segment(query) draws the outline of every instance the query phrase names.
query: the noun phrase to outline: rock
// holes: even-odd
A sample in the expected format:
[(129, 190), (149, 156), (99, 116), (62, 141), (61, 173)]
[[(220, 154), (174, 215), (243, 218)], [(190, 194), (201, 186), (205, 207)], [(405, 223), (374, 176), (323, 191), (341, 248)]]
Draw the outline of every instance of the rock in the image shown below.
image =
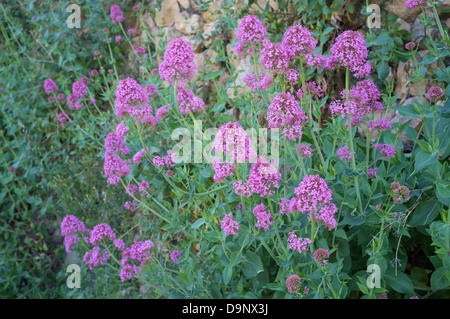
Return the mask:
[(269, 4), (272, 9), (276, 11), (279, 9), (278, 2), (277, 2), (273, 0), (269, 0)]
[(235, 71), (237, 75), (237, 77), (233, 84), (233, 86), (227, 89), (227, 94), (231, 100), (235, 100), (237, 96), (241, 96), (246, 93), (250, 92), (250, 88), (243, 82), (244, 77), (248, 74), (255, 73), (254, 67), (251, 62), (251, 56), (247, 56), (240, 60), (238, 65)]
[(194, 62), (197, 67), (197, 69), (195, 75), (193, 79), (196, 80), (196, 79), (201, 72), (206, 68), (206, 58), (203, 53), (195, 53)]
[(217, 71), (221, 69), (222, 67), (222, 63), (219, 61), (217, 61), (218, 56), (219, 58), (219, 53), (216, 51), (212, 49), (210, 49), (203, 54), (205, 54), (205, 58), (210, 60), (211, 64), (210, 62), (211, 71)]
[(226, 71), (220, 75), (217, 81), (217, 87), (226, 87), (227, 84), (230, 78), (230, 75), (228, 71)]
[(218, 21), (213, 21), (215, 22), (209, 23), (204, 25), (204, 31), (203, 36), (205, 40), (205, 47), (208, 48), (211, 46), (214, 39), (213, 32), (216, 31), (217, 25), (218, 25)]
[(179, 31), (184, 34), (192, 35), (202, 31), (204, 23), (202, 18), (199, 14), (194, 14), (189, 16), (187, 13), (183, 12), (182, 14), (179, 14), (175, 16), (175, 28)]
[(156, 26), (156, 24), (152, 17), (152, 15), (148, 13), (145, 13), (143, 16), (143, 18), (147, 27), (150, 29), (151, 29)]
[(400, 31), (401, 30), (407, 30), (405, 31), (411, 32), (411, 25), (407, 22), (402, 19), (398, 18), (396, 22), (400, 24), (401, 25), (398, 30)]
[(179, 5), (183, 8), (186, 9), (188, 9), (190, 5), (190, 1), (188, 0), (178, 0)]
[(203, 43), (198, 37), (186, 36), (182, 36), (191, 46), (194, 52), (195, 53), (199, 53), (203, 51)]
[(234, 49), (231, 44), (227, 44), (226, 49), (228, 58), (229, 56), (230, 58), (230, 63), (235, 66), (236, 69), (238, 67), (240, 63), (240, 59), (237, 56)]
[[(412, 40), (417, 43), (419, 40), (423, 40), (423, 39), (425, 35), (425, 30), (423, 25), (421, 25), (421, 21), (418, 17), (414, 22), (411, 27), (411, 32)], [(441, 38), (440, 32), (439, 32), (438, 28), (428, 28), (427, 33), (427, 37), (431, 37), (430, 36), (434, 39)], [(424, 44), (424, 41), (421, 41), (419, 48), (420, 49), (425, 50), (426, 48)], [(434, 21), (434, 16), (430, 11), (427, 15), (431, 17), (432, 21)]]
[[(204, 52), (198, 53), (194, 53), (195, 57), (194, 58), (194, 62), (197, 67), (197, 70), (194, 77), (194, 81), (205, 69), (206, 71), (207, 72), (212, 72), (220, 70), (222, 66), (220, 62), (216, 62), (216, 58), (218, 57), (218, 53), (215, 51), (210, 49), (210, 50)], [(207, 61), (210, 60), (210, 62)]]
[(165, 27), (170, 27), (174, 24), (176, 16), (180, 14), (180, 8), (177, 0), (164, 0), (161, 4), (161, 9), (157, 11), (156, 16), (156, 23), (158, 26)]
[(449, 17), (446, 21), (446, 25), (450, 30), (450, 19)]
[(446, 0), (438, 7), (437, 8), (438, 14), (441, 19), (444, 18), (449, 18), (450, 16), (450, 0)]
[(222, 7), (223, 9), (224, 4), (224, 0), (218, 0), (211, 2), (207, 11), (202, 11), (201, 14), (206, 23), (210, 23), (216, 20), (222, 15), (221, 12)]
[(397, 15), (400, 18), (410, 23), (414, 22), (417, 17), (421, 14), (421, 10), (419, 6), (411, 10), (405, 9), (404, 5), (407, 0), (396, 0), (392, 2), (388, 2), (386, 9), (389, 13)]
[(163, 27), (162, 29), (163, 33), (162, 37), (159, 33), (159, 29), (160, 28), (156, 27), (152, 29), (152, 33), (156, 43), (160, 46), (162, 46), (162, 41), (165, 37), (167, 40), (167, 44), (169, 44), (172, 40), (183, 37), (182, 36), (182, 34), (174, 27)]
[[(407, 82), (411, 75), (412, 70), (411, 69), (415, 70), (415, 66), (413, 61), (409, 60), (408, 62), (399, 62), (396, 74), (396, 84), (394, 93), (399, 95), (400, 103), (403, 103), (405, 99), (411, 96), (418, 96), (420, 91), (418, 82)], [(427, 90), (431, 87), (432, 83), (428, 77), (421, 80), (422, 92), (425, 97)], [(417, 58), (419, 62), (425, 55), (429, 54), (429, 50), (417, 51)], [(427, 66), (430, 69), (436, 68), (436, 62)]]

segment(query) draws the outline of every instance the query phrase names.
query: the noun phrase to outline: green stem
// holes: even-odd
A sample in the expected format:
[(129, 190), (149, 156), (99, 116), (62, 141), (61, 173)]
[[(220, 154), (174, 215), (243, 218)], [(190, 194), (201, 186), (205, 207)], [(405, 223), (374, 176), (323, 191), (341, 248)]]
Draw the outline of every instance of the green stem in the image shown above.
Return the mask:
[[(351, 114), (349, 117), (348, 123), (349, 129), (348, 127), (349, 133), (349, 145), (351, 157), (351, 163), (353, 171), (357, 172), (356, 171), (355, 154), (353, 144), (353, 133), (351, 121)], [(358, 202), (360, 211), (360, 215), (362, 215), (364, 211), (363, 211), (361, 198), (359, 190), (359, 184), (358, 177), (354, 175), (355, 188)], [(346, 101), (348, 104), (349, 100), (349, 67), (346, 67)]]

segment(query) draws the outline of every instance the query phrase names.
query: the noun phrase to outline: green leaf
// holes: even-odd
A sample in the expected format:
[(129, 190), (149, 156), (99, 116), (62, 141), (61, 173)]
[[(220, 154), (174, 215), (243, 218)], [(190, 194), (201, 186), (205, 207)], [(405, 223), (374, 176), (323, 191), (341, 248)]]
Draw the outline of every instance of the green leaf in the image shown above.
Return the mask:
[(356, 282), (356, 283), (360, 290), (363, 294), (368, 295), (369, 293), (368, 289), (365, 285), (361, 284), (358, 282)]
[(216, 232), (210, 231), (208, 232), (206, 232), (204, 236), (205, 236), (206, 240), (208, 240), (210, 242), (216, 243), (218, 242), (220, 238), (218, 234)]
[(339, 229), (334, 232), (334, 236), (340, 238), (347, 239), (347, 236), (344, 230), (343, 229)]
[(196, 229), (198, 228), (205, 223), (205, 222), (204, 218), (199, 218), (201, 219), (196, 220), (191, 226), (192, 229)]
[(423, 116), (416, 110), (414, 104), (406, 104), (408, 105), (399, 106), (395, 106), (394, 109), (398, 110), (399, 114), (405, 117), (414, 118)]
[(437, 269), (432, 273), (430, 283), (431, 281), (431, 289), (434, 290), (442, 289), (448, 287), (450, 283), (447, 277), (447, 273), (443, 266)]
[(228, 266), (224, 268), (223, 272), (223, 276), (224, 284), (226, 285), (230, 282), (232, 275), (232, 266)]
[(438, 57), (431, 55), (426, 55), (421, 62), (421, 64), (426, 65), (430, 64), (438, 60)]
[(415, 173), (416, 173), (425, 168), (429, 166), (434, 164), (438, 159), (438, 154), (434, 154), (427, 152), (423, 151), (422, 149), (418, 149), (415, 155)]
[(427, 225), (433, 221), (438, 215), (441, 209), (441, 205), (438, 201), (434, 200), (427, 200), (420, 203), (415, 209), (408, 223), (411, 226)]
[(393, 42), (393, 38), (388, 35), (379, 35), (375, 40), (373, 43), (373, 45), (377, 45), (377, 46), (381, 45), (385, 45), (388, 42)]
[(381, 61), (378, 65), (377, 67), (377, 71), (379, 79), (382, 80), (386, 79), (389, 74), (389, 66), (385, 61)]
[(442, 203), (447, 206), (450, 206), (450, 184), (445, 185), (441, 183), (440, 183), (436, 185), (436, 193), (438, 200)]
[(252, 278), (257, 276), (260, 272), (264, 271), (263, 265), (261, 260), (259, 256), (255, 252), (251, 252), (251, 251), (246, 254), (243, 262), (242, 271), (245, 277), (248, 278)]
[(242, 253), (239, 251), (235, 251), (235, 252), (231, 254), (230, 259), (230, 266), (233, 267), (239, 263), (241, 261), (242, 257)]
[[(225, 72), (225, 69), (221, 69), (221, 70), (211, 72), (207, 74), (204, 78), (208, 80), (212, 80), (216, 78), (221, 75), (221, 74)], [(212, 62), (214, 62), (213, 60)]]
[(405, 274), (399, 271), (398, 270), (397, 275), (395, 275), (393, 270), (389, 270), (384, 276), (384, 278), (387, 284), (394, 290), (400, 293), (409, 293), (414, 294), (414, 287), (410, 278)]

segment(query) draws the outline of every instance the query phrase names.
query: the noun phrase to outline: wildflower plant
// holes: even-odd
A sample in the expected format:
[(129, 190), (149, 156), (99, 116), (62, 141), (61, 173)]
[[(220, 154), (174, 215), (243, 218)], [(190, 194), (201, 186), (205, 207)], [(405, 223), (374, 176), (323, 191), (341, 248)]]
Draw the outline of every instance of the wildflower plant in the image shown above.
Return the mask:
[[(226, 53), (227, 38), (214, 35), (213, 45), (231, 78), (218, 86), (221, 72), (202, 69), (198, 63), (198, 53), (187, 36), (163, 41), (145, 22), (149, 15), (156, 20), (160, 4), (155, 2), (147, 6), (137, 5), (129, 9), (116, 4), (95, 12), (104, 16), (97, 36), (103, 38), (91, 49), (85, 69), (64, 67), (50, 55), (49, 65), (57, 65), (64, 76), (49, 72), (39, 78), (40, 94), (61, 140), (55, 142), (68, 159), (63, 174), (69, 174), (71, 165), (82, 165), (83, 151), (89, 149), (98, 175), (94, 182), (102, 185), (103, 190), (87, 200), (99, 210), (88, 214), (79, 206), (73, 206), (60, 186), (53, 190), (62, 200), (63, 216), (59, 216), (57, 234), (64, 252), (79, 255), (84, 273), (113, 282), (117, 291), (133, 290), (136, 297), (146, 293), (155, 298), (375, 298), (386, 295), (405, 298), (434, 293), (446, 294), (448, 283), (448, 243), (443, 236), (449, 232), (448, 116), (450, 79), (443, 62), (448, 54), (448, 33), (438, 22), (441, 41), (429, 40), (430, 56), (418, 62), (416, 54), (420, 44), (408, 39), (396, 38), (403, 56), (413, 67), (411, 82), (420, 84), (426, 73), (425, 66), (436, 61), (440, 63), (431, 87), (424, 93), (420, 85), (420, 103), (394, 107), (397, 98), (383, 73), (385, 58), (373, 56), (383, 37), (334, 27), (312, 29), (311, 24), (278, 25), (278, 19), (268, 23), (258, 15), (244, 14), (238, 23), (231, 13), (221, 17), (220, 27), (235, 26), (236, 40), (228, 49), (251, 63), (252, 70), (242, 76), (241, 88), (236, 83), (237, 75)], [(39, 180), (27, 180), (33, 169), (21, 168), (23, 155), (12, 147), (5, 157), (5, 184), (25, 187)], [(416, 236), (430, 243), (427, 252), (433, 265), (427, 288), (420, 288), (419, 280), (427, 271), (409, 265)], [(405, 116), (421, 118), (418, 132), (387, 115), (394, 110)], [(382, 279), (380, 287), (367, 287), (367, 266), (379, 265)], [(437, 11), (434, 1), (407, 1), (404, 8)], [(0, 195), (13, 207), (2, 219), (13, 218), (17, 209), (14, 194), (7, 188)], [(400, 137), (403, 133), (413, 142), (408, 154)], [(343, 86), (337, 87), (319, 80), (341, 78)], [(10, 142), (20, 132), (12, 129), (1, 137)], [(12, 111), (6, 106), (7, 123), (12, 123)], [(232, 89), (243, 89), (238, 96), (231, 96)], [(4, 33), (10, 32), (13, 26), (8, 20)], [(32, 196), (26, 203), (36, 205)], [(139, 23), (131, 25), (132, 15)]]
[[(157, 275), (176, 265), (187, 281), (200, 280), (189, 294), (208, 297), (235, 296), (227, 287), (237, 284), (240, 295), (250, 291), (260, 297), (292, 294), (299, 297), (346, 298), (351, 292), (351, 282), (342, 275), (350, 254), (349, 235), (362, 226), (368, 233), (365, 262), (386, 263), (390, 253), (387, 239), (397, 231), (386, 225), (395, 225), (392, 210), (406, 209), (418, 199), (418, 194), (409, 190), (414, 187), (413, 172), (405, 172), (404, 156), (398, 144), (399, 129), (394, 135), (392, 123), (385, 117), (374, 118), (386, 112), (385, 100), (391, 97), (382, 94), (376, 84), (368, 78), (372, 70), (365, 38), (357, 31), (344, 31), (335, 38), (326, 57), (317, 52), (318, 41), (306, 26), (295, 25), (288, 28), (279, 42), (273, 42), (262, 23), (255, 15), (244, 16), (238, 27), (236, 51), (239, 56), (250, 56), (255, 72), (246, 75), (244, 82), (254, 100), (249, 108), (242, 108), (245, 117), (238, 121), (216, 122), (216, 133), (209, 146), (209, 162), (189, 161), (190, 156), (199, 150), (202, 159), (206, 148), (195, 136), (212, 112), (194, 89), (196, 66), (192, 47), (184, 38), (174, 39), (168, 43), (161, 63), (155, 72), (148, 69), (143, 81), (129, 77), (117, 80), (114, 105), (117, 122), (115, 132), (108, 133), (105, 139), (105, 174), (111, 186), (124, 188), (128, 198), (123, 207), (131, 212), (144, 211), (158, 219), (162, 228), (171, 229), (162, 236), (171, 243), (167, 256), (155, 249), (156, 228), (140, 241), (115, 243), (116, 235), (104, 222), (91, 229), (88, 244), (97, 246), (86, 252), (85, 259), (91, 269), (113, 263), (122, 269), (116, 274), (123, 283), (135, 279), (145, 284), (150, 279), (175, 292), (181, 278), (170, 275), (158, 280)], [(334, 98), (327, 96), (313, 77), (318, 72), (344, 72), (345, 88)], [(281, 133), (281, 142), (272, 139), (266, 146), (281, 147), (282, 156), (275, 161), (263, 153), (263, 145), (255, 145), (255, 128), (264, 128), (272, 134)], [(183, 144), (182, 155), (178, 144), (166, 139), (162, 144), (158, 136), (181, 123), (184, 127), (184, 135), (195, 141)], [(83, 81), (73, 83), (72, 95), (76, 100), (88, 95)], [(443, 90), (435, 87), (428, 92), (429, 100), (435, 102), (445, 99)], [(321, 122), (321, 107), (327, 103), (332, 115), (326, 123)], [(368, 297), (373, 298), (385, 289), (360, 289)], [(68, 234), (65, 244), (71, 248), (81, 240)], [(192, 266), (195, 257), (208, 265), (209, 270)], [(168, 188), (157, 199), (155, 185)], [(265, 113), (267, 122), (257, 120), (256, 113)], [(121, 15), (115, 8), (114, 21), (120, 24)], [(47, 91), (58, 90), (49, 80), (46, 85)], [(208, 288), (199, 273), (217, 288)], [(358, 126), (362, 128), (365, 136), (357, 137)], [(127, 40), (132, 32), (124, 32), (122, 27), (122, 36)], [(385, 267), (382, 273), (388, 276), (393, 272)], [(257, 282), (268, 290), (256, 289)], [(257, 280), (245, 284), (243, 278)], [(413, 50), (414, 46), (408, 43), (407, 50)], [(404, 230), (405, 223), (397, 225)], [(262, 279), (259, 273), (268, 274)]]

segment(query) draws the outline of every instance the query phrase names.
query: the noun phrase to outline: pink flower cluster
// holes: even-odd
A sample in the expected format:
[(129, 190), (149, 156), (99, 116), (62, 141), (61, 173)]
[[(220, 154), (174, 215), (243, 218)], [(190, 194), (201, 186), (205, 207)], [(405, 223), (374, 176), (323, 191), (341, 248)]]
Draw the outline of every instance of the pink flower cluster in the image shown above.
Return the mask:
[(139, 192), (141, 197), (146, 197), (146, 192), (150, 186), (148, 182), (144, 181), (142, 181), (137, 185), (131, 184), (127, 186), (126, 194), (131, 197), (133, 197), (133, 201), (126, 201), (124, 205), (124, 207), (128, 210), (133, 211), (137, 208), (138, 202), (134, 197), (136, 197), (138, 191)]
[(124, 142), (122, 138), (116, 133), (114, 132), (110, 132), (105, 139), (105, 145), (106, 153), (110, 154), (111, 153), (119, 153), (122, 155), (127, 155), (130, 151), (128, 147)]
[(350, 71), (354, 73), (353, 75), (358, 78), (362, 78), (368, 76), (371, 70), (370, 62), (366, 60), (368, 56), (368, 51), (366, 47), (364, 38), (359, 32), (348, 30), (339, 35), (330, 50), (331, 54), (329, 58), (332, 63), (338, 63), (341, 67), (346, 68), (348, 67)]
[(313, 38), (313, 37), (307, 28), (299, 24), (289, 27), (285, 32), (283, 37), (282, 44), (286, 49), (289, 53), (291, 59), (296, 56), (299, 56), (306, 59), (310, 58), (314, 51), (317, 45), (317, 40)]
[(115, 132), (110, 132), (107, 136), (105, 140), (105, 148), (104, 171), (106, 176), (108, 176), (108, 182), (112, 185), (119, 183), (120, 177), (128, 175), (130, 172), (130, 168), (127, 162), (123, 161), (117, 154), (125, 155), (129, 153), (129, 148), (123, 141)]
[(290, 249), (294, 250), (300, 253), (307, 250), (308, 249), (308, 245), (312, 243), (312, 241), (308, 238), (297, 237), (294, 232), (289, 232), (289, 239), (288, 237), (289, 249)]
[(441, 87), (435, 86), (434, 86), (430, 88), (427, 93), (429, 101), (436, 102), (440, 100), (445, 96), (445, 92), (444, 91)]
[(122, 139), (126, 137), (128, 132), (129, 132), (129, 128), (126, 126), (124, 121), (120, 121), (122, 122), (117, 125), (115, 133)]
[(120, 273), (120, 277), (122, 282), (130, 279), (134, 276), (138, 274), (139, 266), (137, 265), (132, 265), (132, 260), (145, 266), (150, 258), (150, 250), (153, 246), (153, 242), (151, 240), (147, 240), (143, 242), (138, 241), (133, 243), (131, 247), (125, 249), (122, 253), (122, 258), (120, 261), (123, 267)]
[(301, 156), (306, 158), (310, 158), (312, 154), (312, 148), (309, 146), (305, 144), (301, 144), (297, 146), (297, 153)]
[(416, 47), (416, 43), (414, 42), (409, 42), (405, 44), (405, 49), (409, 51), (415, 50), (413, 49)]
[(262, 43), (265, 38), (267, 34), (267, 30), (261, 23), (256, 16), (252, 15), (248, 15), (243, 17), (238, 27), (237, 33), (237, 37), (239, 41), (235, 49), (238, 56), (241, 56), (246, 45), (247, 46), (255, 46)]
[(61, 235), (64, 236), (65, 246), (66, 252), (70, 252), (73, 244), (75, 244), (80, 239), (76, 233), (83, 233), (88, 232), (83, 222), (73, 215), (66, 215), (63, 219), (60, 225), (61, 231)]
[(370, 120), (366, 122), (367, 124), (368, 129), (372, 132), (376, 130), (384, 131), (392, 129), (392, 126), (390, 121), (386, 118), (380, 118), (379, 120), (373, 121)]
[(281, 178), (281, 173), (276, 169), (274, 165), (267, 161), (266, 161), (264, 157), (259, 157), (256, 162), (252, 164), (249, 177), (246, 184), (241, 180), (238, 181), (232, 184), (237, 195), (249, 197), (253, 194), (258, 194), (262, 197), (273, 195), (275, 191), (270, 189), (279, 187), (278, 183)]
[(235, 173), (235, 167), (234, 163), (220, 162), (220, 160), (216, 157), (215, 156), (212, 160), (212, 167), (215, 173), (214, 172), (213, 180), (217, 183), (222, 183), (225, 179), (226, 177), (231, 176)]
[(92, 269), (100, 264), (102, 265), (110, 259), (110, 255), (108, 251), (104, 250), (101, 254), (100, 249), (100, 247), (96, 246), (90, 251), (86, 252), (83, 258), (83, 261), (89, 263), (88, 267), (92, 270)]
[(181, 251), (180, 253), (178, 250), (173, 250), (170, 255), (170, 257), (171, 261), (175, 263), (175, 261), (176, 263), (181, 255)]
[(392, 182), (390, 186), (391, 186), (391, 190), (393, 191), (393, 201), (398, 204), (404, 203), (402, 202), (404, 201), (408, 201), (410, 198), (410, 191), (408, 187), (404, 185), (400, 185), (400, 184), (396, 182)]
[(110, 228), (110, 226), (105, 223), (102, 223), (95, 226), (94, 227), (90, 233), (89, 243), (93, 245), (95, 245), (98, 243), (103, 241), (103, 239), (108, 238), (113, 241), (116, 237), (116, 236), (115, 232)]
[(263, 67), (275, 73), (286, 73), (289, 68), (290, 57), (289, 52), (281, 43), (273, 43), (266, 39), (263, 43), (263, 48), (261, 52), (260, 63)]
[(225, 216), (221, 222), (221, 227), (224, 231), (226, 235), (237, 235), (240, 228), (239, 223), (232, 219), (232, 213), (230, 212), (229, 214), (225, 215)]
[(341, 115), (342, 119), (346, 116), (352, 117), (352, 125), (362, 120), (366, 117), (368, 117), (374, 112), (382, 112), (383, 107), (379, 100), (381, 96), (377, 88), (373, 82), (367, 79), (359, 82), (351, 89), (349, 91), (349, 101), (345, 102), (346, 94), (345, 88), (341, 93), (342, 100), (337, 100), (330, 103), (330, 109), (333, 116), (337, 116)]
[(139, 151), (133, 156), (132, 161), (137, 164), (141, 162), (142, 162), (142, 160), (145, 154), (147, 153), (148, 149), (147, 150), (143, 149)]
[(267, 91), (273, 83), (271, 75), (267, 74), (263, 73), (265, 72), (260, 71), (258, 75), (259, 75), (259, 81), (257, 75), (255, 74), (248, 74), (243, 78), (244, 83), (248, 85), (254, 92), (259, 90), (262, 91)]
[(194, 62), (194, 53), (188, 42), (183, 38), (172, 40), (169, 44), (164, 55), (164, 60), (159, 67), (159, 72), (161, 79), (168, 81), (173, 84), (177, 81), (180, 87), (185, 87), (185, 82), (194, 77), (197, 68)]
[(71, 121), (66, 113), (60, 113), (59, 115), (58, 113), (57, 119), (60, 123), (60, 125), (63, 129), (65, 126), (66, 122), (72, 123), (71, 122), (73, 121)]
[[(337, 150), (336, 154), (338, 155), (341, 160), (345, 158), (348, 164), (349, 162), (350, 164), (352, 157), (352, 155), (349, 150), (349, 146), (347, 145), (345, 145), (345, 146)], [(355, 153), (354, 151), (353, 153)]]
[(167, 115), (170, 111), (170, 104), (168, 104), (166, 105), (161, 107), (156, 111), (155, 115), (158, 121), (163, 120)]
[(424, 5), (427, 3), (426, 0), (408, 0), (404, 3), (404, 7), (407, 9), (411, 10), (415, 8), (416, 7)]
[(327, 264), (328, 262), (329, 255), (329, 251), (325, 249), (321, 248), (319, 248), (313, 253), (313, 257), (314, 259), (318, 264), (323, 266)]
[(181, 113), (184, 114), (188, 114), (191, 112), (189, 111), (196, 112), (202, 112), (204, 108), (205, 104), (203, 100), (196, 96), (189, 90), (185, 89), (181, 89), (177, 94), (177, 101), (179, 105)]
[(286, 286), (288, 290), (288, 292), (292, 294), (296, 294), (299, 293), (301, 284), (301, 278), (297, 275), (293, 274), (286, 279)]
[(135, 54), (138, 56), (142, 56), (146, 54), (146, 52), (145, 48), (141, 47), (137, 47), (136, 49), (135, 47)]
[(373, 179), (376, 179), (376, 172), (378, 171), (378, 167), (373, 167), (375, 168), (369, 168), (368, 171), (368, 176)]
[(144, 91), (141, 85), (137, 81), (132, 78), (125, 78), (127, 79), (120, 80), (116, 90), (116, 97), (115, 102), (116, 116), (122, 119), (126, 116), (132, 117), (133, 118), (138, 117), (141, 123), (151, 122), (150, 118), (153, 111), (152, 107), (148, 103), (149, 97)]
[[(321, 87), (314, 82), (306, 82), (305, 84), (306, 90), (306, 94), (310, 96), (310, 97), (314, 99), (321, 98), (323, 95), (323, 91)], [(304, 91), (302, 86), (297, 92), (297, 97), (300, 99), (302, 99), (304, 95), (303, 91)]]
[(299, 211), (303, 213), (308, 212), (308, 218), (310, 221), (313, 213), (316, 221), (323, 222), (326, 227), (330, 230), (334, 229), (337, 225), (337, 221), (335, 220), (334, 215), (337, 211), (336, 206), (331, 202), (332, 198), (332, 192), (328, 187), (325, 181), (317, 175), (307, 175), (300, 183), (298, 187), (295, 190), (296, 197), (292, 198), (288, 203), (286, 199), (282, 203), (282, 207), (284, 206), (283, 212), (287, 210), (287, 212), (292, 213), (296, 211)]
[(272, 219), (272, 215), (271, 215), (270, 211), (266, 211), (266, 209), (264, 203), (260, 203), (262, 204), (255, 206), (253, 210), (253, 214), (257, 217), (257, 222), (255, 226), (257, 228), (261, 228), (261, 227), (266, 231), (267, 231), (270, 225), (274, 223)]
[(117, 5), (112, 5), (110, 9), (110, 15), (113, 24), (118, 24), (119, 22), (123, 22), (125, 18), (119, 6)]
[(394, 157), (397, 152), (397, 151), (392, 145), (386, 144), (374, 144), (373, 147), (374, 150), (380, 150), (381, 155), (387, 157), (387, 158), (391, 158)]
[(150, 96), (155, 95), (159, 95), (159, 92), (154, 85), (149, 85), (147, 86), (146, 86), (144, 90), (146, 94)]
[(56, 83), (50, 78), (45, 80), (44, 81), (44, 89), (47, 94), (52, 94), (52, 93), (57, 91), (58, 89), (58, 87)]
[(85, 83), (82, 78), (82, 80), (73, 82), (72, 87), (72, 94), (75, 99), (78, 100), (88, 95), (88, 89)]
[(221, 161), (232, 163), (235, 161), (238, 163), (249, 162), (256, 159), (256, 150), (252, 147), (250, 138), (239, 123), (235, 122), (228, 122), (221, 126), (212, 144), (212, 149), (215, 153), (216, 157)]
[(294, 141), (298, 139), (300, 140), (302, 135), (302, 124), (306, 123), (308, 120), (299, 104), (295, 99), (293, 95), (288, 92), (286, 93), (280, 93), (275, 96), (271, 102), (267, 114), (269, 128), (283, 128), (283, 137)]
[(176, 154), (174, 154), (173, 155), (172, 150), (168, 150), (167, 153), (167, 155), (162, 157), (159, 156), (155, 156), (153, 159), (153, 163), (156, 167), (160, 168), (169, 167), (175, 167), (174, 162), (176, 159)]
[(285, 74), (285, 78), (287, 82), (292, 83), (290, 84), (294, 85), (298, 82), (300, 74), (299, 73), (299, 72), (294, 69), (289, 69)]

